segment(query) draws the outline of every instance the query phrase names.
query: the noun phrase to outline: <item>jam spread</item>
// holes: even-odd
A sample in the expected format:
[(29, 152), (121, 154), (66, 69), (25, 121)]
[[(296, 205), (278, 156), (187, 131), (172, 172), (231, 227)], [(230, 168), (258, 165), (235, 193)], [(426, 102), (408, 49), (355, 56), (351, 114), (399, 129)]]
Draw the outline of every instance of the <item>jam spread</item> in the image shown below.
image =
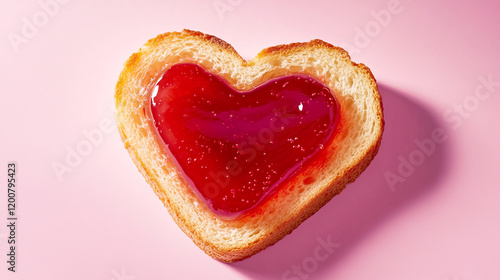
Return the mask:
[(285, 181), (293, 176), (312, 156), (320, 151), (332, 136), (338, 116), (338, 105), (330, 89), (314, 78), (303, 75), (291, 75), (272, 79), (247, 92), (240, 92), (234, 89), (222, 78), (205, 70), (196, 64), (183, 63), (173, 65), (163, 75), (154, 88), (151, 100), (151, 111), (157, 131), (182, 170), (187, 179), (215, 213), (227, 216), (238, 215), (252, 209)]

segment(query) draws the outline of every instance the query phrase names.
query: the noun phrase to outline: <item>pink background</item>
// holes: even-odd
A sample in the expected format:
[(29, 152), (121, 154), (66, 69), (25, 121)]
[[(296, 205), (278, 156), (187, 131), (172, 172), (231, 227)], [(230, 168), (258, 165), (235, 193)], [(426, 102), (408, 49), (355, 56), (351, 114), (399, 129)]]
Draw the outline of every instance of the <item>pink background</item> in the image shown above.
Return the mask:
[[(164, 1), (61, 1), (43, 8), (37, 0), (2, 1), (0, 5), (0, 99), (0, 279), (323, 279), (487, 280), (500, 279), (500, 146), (500, 66), (500, 5), (498, 1), (419, 1), (403, 0), (351, 1), (276, 1), (252, 0)], [(113, 106), (114, 87), (124, 61), (148, 39), (166, 31), (177, 31), (184, 28), (194, 29), (218, 36), (233, 45), (243, 57), (250, 59), (267, 46), (319, 38), (347, 48), (354, 61), (368, 64), (378, 80), (385, 107), (386, 130), (379, 154), (358, 180), (282, 241), (249, 259), (229, 265), (211, 259), (193, 244), (174, 223), (129, 158), (114, 127)], [(7, 272), (7, 182), (7, 164), (10, 160), (17, 162), (17, 273)], [(86, 154), (58, 179), (53, 164), (65, 164), (70, 150), (84, 149)], [(445, 142), (435, 144), (435, 150), (424, 154), (416, 143), (429, 139), (438, 127), (446, 132)], [(340, 244), (324, 261), (315, 259), (315, 250), (320, 244), (318, 238)], [(85, 133), (95, 133), (108, 122), (113, 122), (111, 131), (105, 126), (89, 149)], [(405, 181), (391, 185), (386, 178), (390, 173)], [(406, 160), (413, 164), (414, 170), (397, 170)], [(213, 5), (221, 2), (229, 9), (218, 13)], [(484, 87), (480, 79), (492, 80), (493, 84)], [(39, 25), (28, 31), (29, 22)], [(25, 39), (11, 43), (13, 36)], [(295, 266), (302, 274), (290, 272)]]

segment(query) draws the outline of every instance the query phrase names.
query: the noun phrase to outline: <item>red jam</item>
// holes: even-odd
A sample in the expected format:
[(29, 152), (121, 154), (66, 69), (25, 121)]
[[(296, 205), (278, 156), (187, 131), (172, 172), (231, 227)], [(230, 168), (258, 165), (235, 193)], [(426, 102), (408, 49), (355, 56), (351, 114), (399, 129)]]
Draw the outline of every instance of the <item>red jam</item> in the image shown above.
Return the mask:
[(174, 65), (166, 71), (155, 87), (151, 102), (152, 115), (158, 132), (184, 173), (215, 213), (227, 216), (239, 215), (255, 206), (306, 163), (308, 159), (320, 150), (330, 138), (335, 127), (338, 111), (338, 105), (330, 90), (317, 80), (307, 76), (293, 75), (273, 79), (248, 92), (240, 92), (233, 89), (219, 76), (212, 74), (195, 64), (184, 63)]

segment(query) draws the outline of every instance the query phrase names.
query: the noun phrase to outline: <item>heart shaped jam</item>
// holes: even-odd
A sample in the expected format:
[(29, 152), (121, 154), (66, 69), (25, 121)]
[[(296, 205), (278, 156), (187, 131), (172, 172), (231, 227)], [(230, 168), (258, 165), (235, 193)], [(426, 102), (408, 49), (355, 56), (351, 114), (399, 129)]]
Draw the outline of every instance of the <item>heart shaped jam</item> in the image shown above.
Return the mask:
[(338, 105), (329, 88), (317, 80), (304, 75), (293, 75), (273, 79), (248, 92), (239, 92), (230, 87), (226, 81), (195, 64), (183, 63), (174, 65), (167, 70), (158, 82), (153, 91), (151, 103), (152, 114), (157, 131), (172, 154), (186, 177), (215, 213), (227, 216), (238, 215), (254, 207), (286, 180), (291, 178), (314, 154), (318, 153), (332, 136), (338, 115)]

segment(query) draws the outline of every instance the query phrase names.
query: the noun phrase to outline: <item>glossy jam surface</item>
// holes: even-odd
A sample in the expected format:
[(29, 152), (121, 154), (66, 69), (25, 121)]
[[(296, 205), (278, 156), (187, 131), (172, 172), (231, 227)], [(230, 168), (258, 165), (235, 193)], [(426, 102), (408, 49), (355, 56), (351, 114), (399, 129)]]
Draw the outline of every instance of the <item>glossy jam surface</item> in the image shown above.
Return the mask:
[(311, 156), (320, 151), (332, 135), (338, 114), (338, 105), (330, 90), (318, 81), (307, 76), (295, 75), (282, 77), (271, 80), (248, 92), (240, 92), (235, 90), (219, 77), (206, 71), (198, 65), (185, 63), (174, 65), (166, 71), (153, 91), (151, 103), (152, 116), (159, 134), (187, 177), (214, 212), (223, 215), (238, 215), (255, 206), (284, 181), (288, 179), (304, 165)]

